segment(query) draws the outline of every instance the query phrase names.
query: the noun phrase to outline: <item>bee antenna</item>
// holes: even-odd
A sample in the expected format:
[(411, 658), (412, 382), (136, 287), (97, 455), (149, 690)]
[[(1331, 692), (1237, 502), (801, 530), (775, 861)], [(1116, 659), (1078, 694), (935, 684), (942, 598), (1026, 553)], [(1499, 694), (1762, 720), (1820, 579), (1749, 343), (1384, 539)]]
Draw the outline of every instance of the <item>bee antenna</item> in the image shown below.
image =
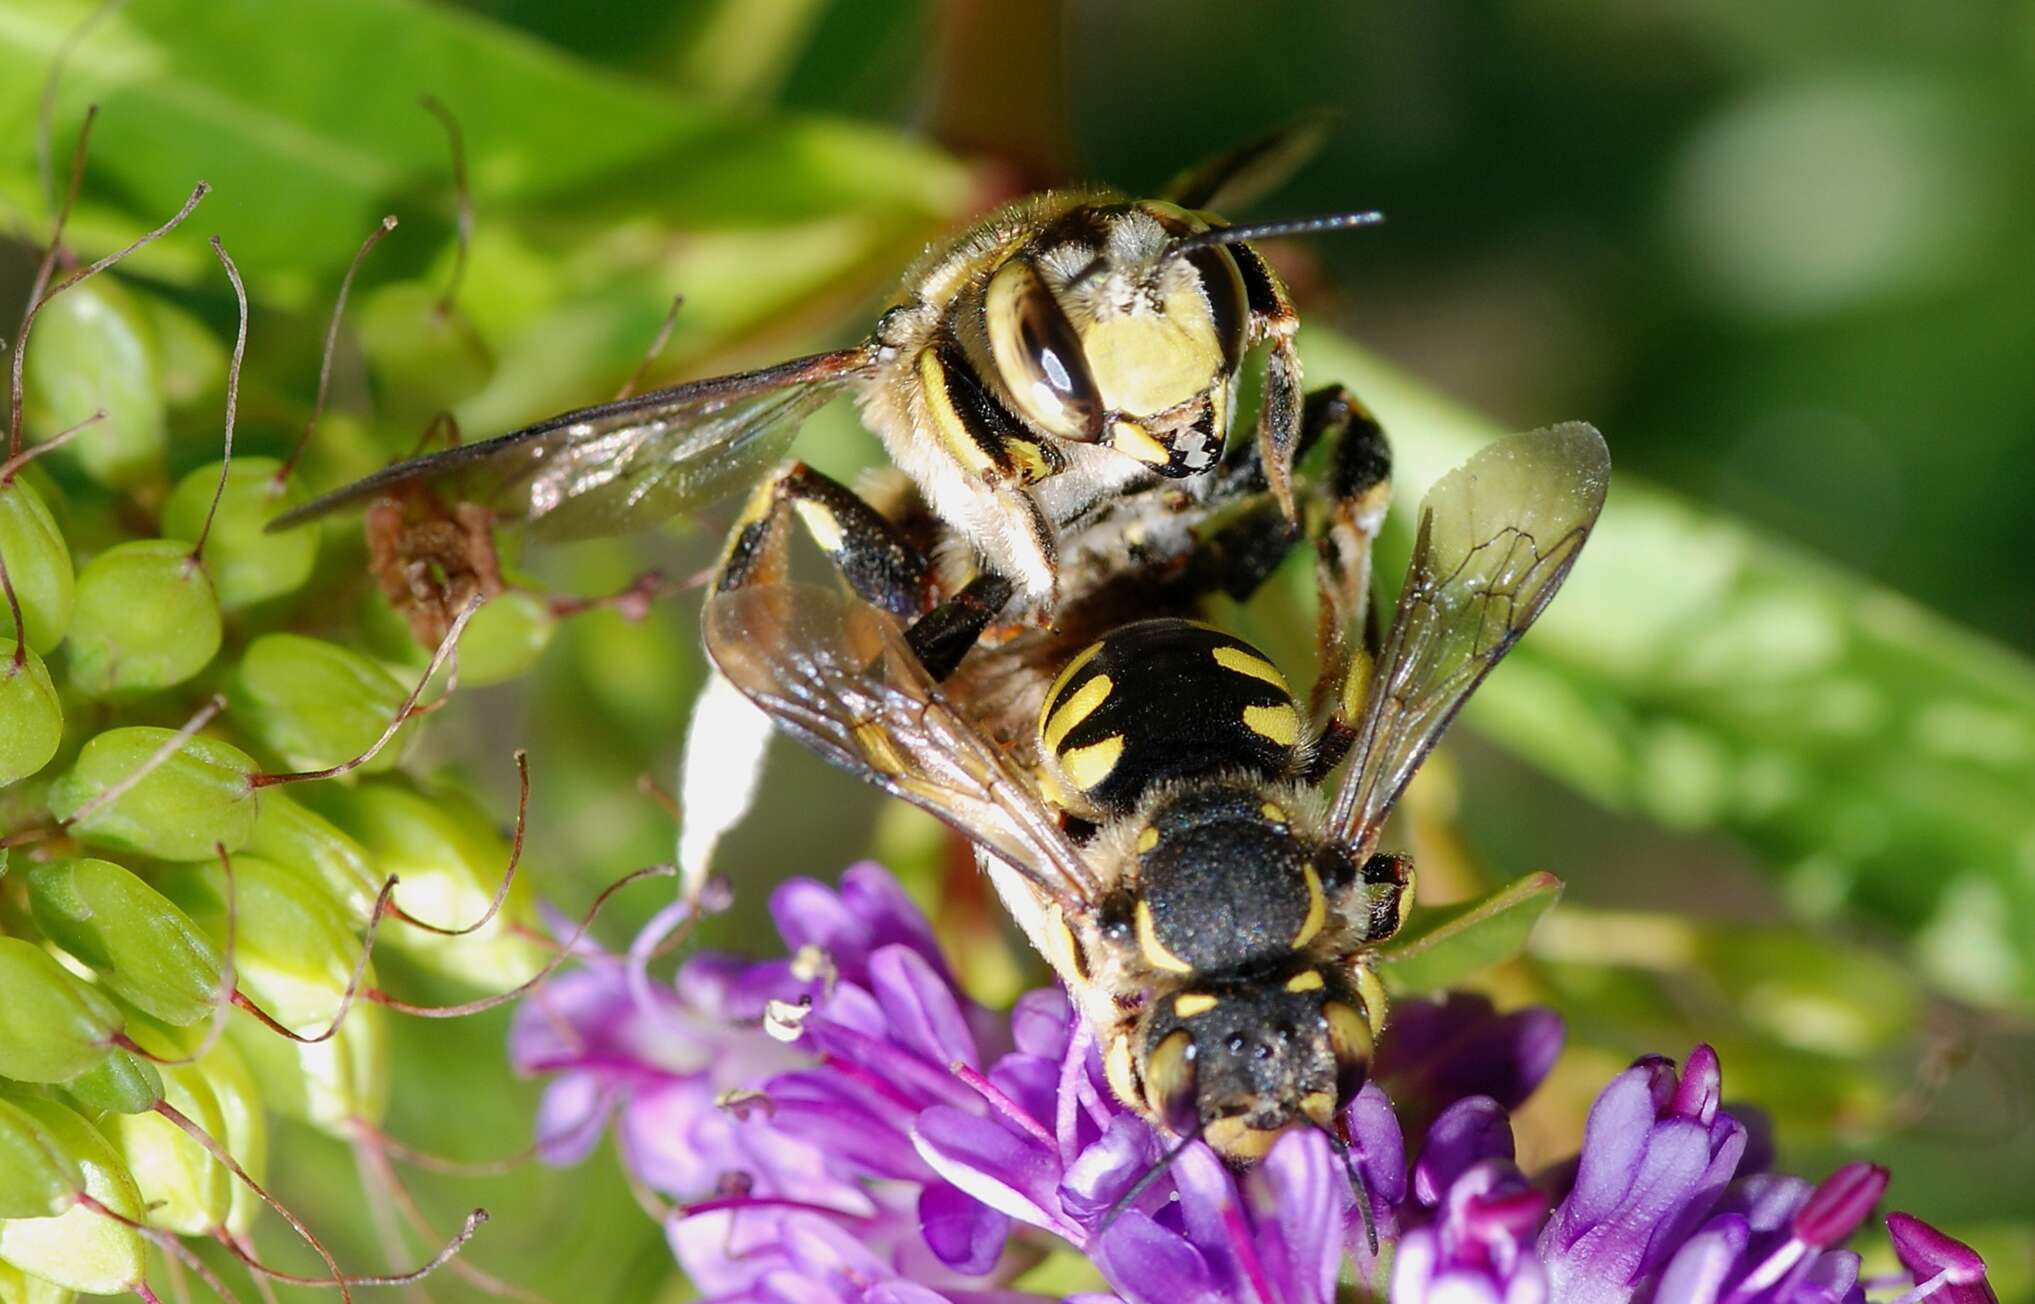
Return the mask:
[(1120, 1215), (1139, 1199), (1161, 1175), (1167, 1172), (1189, 1145), (1201, 1139), (1210, 1122), (1205, 1120), (1193, 1132), (1182, 1138), (1142, 1173), (1129, 1189), (1112, 1204), (1096, 1227), (1093, 1237), (1097, 1243)]
[(1163, 262), (1206, 248), (1254, 240), (1374, 226), (1385, 222), (1382, 212), (1368, 210), (1346, 212), (1215, 228), (1184, 238), (1169, 245), (1161, 255)]
[(1380, 1250), (1373, 1205), (1352, 1146), (1328, 1127), (1317, 1127), (1328, 1139), (1331, 1146), (1342, 1160), (1349, 1178), (1353, 1196), (1365, 1233), (1371, 1256), (1375, 1261)]

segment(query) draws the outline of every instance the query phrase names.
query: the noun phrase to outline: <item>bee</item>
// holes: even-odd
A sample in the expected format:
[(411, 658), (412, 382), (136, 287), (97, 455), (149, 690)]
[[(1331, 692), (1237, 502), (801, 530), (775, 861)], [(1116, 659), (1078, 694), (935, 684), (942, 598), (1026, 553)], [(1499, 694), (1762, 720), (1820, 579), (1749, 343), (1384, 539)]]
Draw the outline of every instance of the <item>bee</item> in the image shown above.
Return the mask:
[[(849, 594), (771, 576), (721, 589), (705, 607), (706, 646), (726, 680), (785, 730), (839, 766), (931, 812), (967, 837), (1018, 923), (1076, 996), (1117, 1096), (1175, 1138), (1200, 1138), (1237, 1165), (1257, 1160), (1288, 1126), (1328, 1130), (1364, 1083), (1387, 1009), (1371, 952), (1401, 926), (1412, 901), (1412, 863), (1379, 847), (1386, 819), (1417, 768), (1473, 690), (1553, 598), (1594, 526), (1608, 486), (1609, 454), (1594, 428), (1569, 424), (1492, 443), (1434, 485), (1421, 505), (1412, 554), (1389, 628), (1380, 637), (1360, 602), (1332, 609), (1318, 638), (1324, 655), (1346, 651), (1305, 713), (1281, 672), (1253, 646), (1185, 616), (1209, 578), (1179, 571), (1103, 578), (1067, 606), (1068, 625), (1105, 625), (1128, 605), (1131, 616), (1082, 646), (1063, 631), (1035, 631), (971, 653), (940, 683), (895, 615)], [(1375, 424), (1345, 431), (1331, 483), (1377, 461)], [(1379, 480), (1354, 495), (1378, 508)]]
[[(654, 524), (748, 482), (782, 457), (801, 422), (836, 394), (847, 392), (940, 526), (958, 536), (1025, 611), (1044, 622), (1056, 608), (1064, 544), (1126, 497), (1173, 485), (1172, 506), (1207, 493), (1222, 459), (1247, 350), (1266, 345), (1267, 386), (1255, 437), (1268, 487), (1293, 521), (1292, 464), (1302, 440), (1301, 374), (1294, 341), (1299, 320), (1281, 280), (1251, 242), (1268, 237), (1359, 226), (1377, 218), (1366, 212), (1247, 226), (1227, 226), (1205, 209), (1294, 146), (1282, 132), (1186, 175), (1164, 199), (1141, 200), (1096, 188), (1050, 192), (1004, 205), (925, 253), (866, 338), (852, 346), (742, 373), (698, 380), (562, 414), (514, 432), (396, 464), (282, 516), (272, 529), (449, 476), (468, 481), (499, 520), (525, 519), (537, 534), (566, 538), (619, 533)], [(775, 505), (791, 503), (820, 540), (854, 549), (877, 602), (902, 615), (925, 615), (957, 590), (885, 528), (870, 536), (827, 532), (849, 490), (796, 463), (768, 478), (735, 528), (737, 539)], [(1181, 547), (1182, 529), (1154, 511), (1142, 547)], [(856, 525), (883, 514), (850, 507)]]

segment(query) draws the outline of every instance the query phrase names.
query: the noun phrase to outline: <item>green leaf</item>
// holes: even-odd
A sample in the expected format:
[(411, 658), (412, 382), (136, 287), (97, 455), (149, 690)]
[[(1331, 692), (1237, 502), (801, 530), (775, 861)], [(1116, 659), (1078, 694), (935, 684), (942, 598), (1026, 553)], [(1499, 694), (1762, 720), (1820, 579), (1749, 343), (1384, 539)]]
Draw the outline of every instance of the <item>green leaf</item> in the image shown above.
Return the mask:
[(1524, 950), (1535, 923), (1558, 901), (1564, 884), (1554, 875), (1541, 870), (1524, 876), (1484, 897), (1448, 906), (1415, 911), (1406, 928), (1377, 953), (1382, 965), (1381, 977), (1395, 994), (1431, 992), (1448, 988), (1487, 967), (1512, 958)]
[[(1907, 934), (1922, 968), (1935, 983), (1975, 1003), (2028, 1005), (2035, 990), (2035, 706), (2035, 666), (1901, 597), (1616, 468), (1620, 433), (1612, 429), (1613, 485), (1601, 521), (1561, 595), (1465, 710), (1470, 726), (1606, 805), (1682, 829), (1727, 831), (1761, 851), (1806, 914), (1858, 908)], [(1492, 420), (1436, 395), (1316, 327), (1304, 331), (1310, 379), (1335, 378), (1353, 386), (1377, 412), (1395, 443), (1395, 498), (1403, 504), (1501, 430)], [(1394, 512), (1378, 573), (1392, 577), (1407, 548), (1411, 514)]]

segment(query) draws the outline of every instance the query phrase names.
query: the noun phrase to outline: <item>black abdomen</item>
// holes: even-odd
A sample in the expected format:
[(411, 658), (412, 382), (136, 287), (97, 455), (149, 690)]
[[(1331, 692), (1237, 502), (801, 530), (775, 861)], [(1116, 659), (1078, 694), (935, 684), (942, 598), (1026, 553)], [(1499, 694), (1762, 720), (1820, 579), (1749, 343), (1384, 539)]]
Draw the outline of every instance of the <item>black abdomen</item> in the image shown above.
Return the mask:
[(1195, 622), (1164, 617), (1123, 626), (1075, 656), (1046, 695), (1039, 723), (1041, 754), (1055, 759), (1062, 778), (1106, 814), (1130, 813), (1153, 785), (1184, 776), (1243, 771), (1279, 778), (1291, 772), (1300, 739), (1300, 716), (1286, 683), (1272, 664), (1243, 641)]

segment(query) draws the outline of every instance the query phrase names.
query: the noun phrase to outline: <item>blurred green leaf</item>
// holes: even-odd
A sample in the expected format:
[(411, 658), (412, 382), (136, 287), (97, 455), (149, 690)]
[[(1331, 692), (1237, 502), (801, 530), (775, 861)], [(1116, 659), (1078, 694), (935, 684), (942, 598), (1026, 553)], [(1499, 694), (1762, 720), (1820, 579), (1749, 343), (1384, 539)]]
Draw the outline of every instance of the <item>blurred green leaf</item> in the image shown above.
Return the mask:
[(1404, 994), (1436, 992), (1455, 985), (1479, 971), (1518, 955), (1524, 949), (1535, 924), (1560, 899), (1563, 883), (1551, 873), (1535, 871), (1486, 896), (1458, 904), (1416, 911), (1405, 928), (1377, 954), (1382, 964), (1381, 977), (1394, 992)]
[[(1718, 830), (1743, 838), (1770, 859), (1795, 905), (1810, 916), (1856, 906), (1905, 933), (1931, 979), (1975, 1002), (2026, 1004), (2035, 993), (2035, 666), (1901, 597), (1836, 569), (1734, 520), (1615, 470), (1609, 504), (1566, 588), (1466, 710), (1473, 727), (1604, 804), (1686, 830)], [(1396, 496), (1385, 552), (1404, 557), (1418, 494), (1500, 429), (1493, 421), (1442, 398), (1314, 327), (1304, 333), (1311, 374), (1349, 382), (1375, 408), (1394, 439)], [(1616, 464), (1621, 435), (1606, 431)]]

